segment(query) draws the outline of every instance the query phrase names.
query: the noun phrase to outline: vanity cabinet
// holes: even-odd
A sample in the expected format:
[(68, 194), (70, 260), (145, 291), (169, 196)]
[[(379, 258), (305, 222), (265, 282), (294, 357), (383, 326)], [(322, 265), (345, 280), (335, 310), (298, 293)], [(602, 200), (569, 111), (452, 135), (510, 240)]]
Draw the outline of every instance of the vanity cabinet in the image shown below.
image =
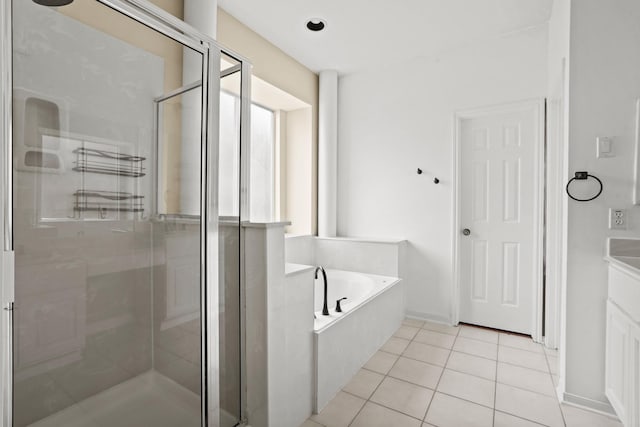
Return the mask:
[(640, 324), (631, 325), (629, 340), (630, 344), (629, 352), (630, 358), (630, 371), (629, 382), (630, 398), (632, 403), (629, 407), (628, 419), (630, 420), (630, 425), (634, 427), (640, 427)]
[(608, 300), (607, 305), (606, 359), (606, 395), (621, 421), (628, 419), (628, 403), (630, 400), (627, 372), (630, 366), (629, 360), (630, 324), (629, 319), (624, 314), (614, 303)]
[(640, 427), (640, 301), (635, 298), (640, 290), (640, 275), (636, 275), (632, 270), (611, 264), (609, 268), (609, 298), (607, 302), (606, 345), (606, 365), (605, 392), (611, 404), (625, 427)]

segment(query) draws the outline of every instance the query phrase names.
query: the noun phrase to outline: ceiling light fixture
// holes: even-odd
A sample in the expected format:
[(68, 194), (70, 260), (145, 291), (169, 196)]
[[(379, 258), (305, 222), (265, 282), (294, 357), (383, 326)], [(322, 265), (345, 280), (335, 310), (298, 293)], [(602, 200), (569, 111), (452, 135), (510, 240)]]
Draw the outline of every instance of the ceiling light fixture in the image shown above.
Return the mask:
[(73, 0), (32, 0), (36, 3), (45, 6), (58, 7), (67, 5), (73, 2)]
[(306, 25), (307, 29), (314, 32), (318, 32), (324, 29), (326, 25), (324, 21), (320, 19), (315, 18), (310, 20), (306, 23)]

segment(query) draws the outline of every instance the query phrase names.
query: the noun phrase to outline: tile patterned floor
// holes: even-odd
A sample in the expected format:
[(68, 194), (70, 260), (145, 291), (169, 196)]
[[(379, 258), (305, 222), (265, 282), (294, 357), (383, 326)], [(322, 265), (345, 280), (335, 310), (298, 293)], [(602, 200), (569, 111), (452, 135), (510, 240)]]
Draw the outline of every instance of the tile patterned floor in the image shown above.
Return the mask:
[(612, 418), (558, 403), (555, 392), (557, 380), (557, 354), (525, 337), (466, 325), (455, 327), (407, 319), (398, 330), (320, 413), (311, 417), (300, 427), (540, 427), (623, 427), (618, 421)]

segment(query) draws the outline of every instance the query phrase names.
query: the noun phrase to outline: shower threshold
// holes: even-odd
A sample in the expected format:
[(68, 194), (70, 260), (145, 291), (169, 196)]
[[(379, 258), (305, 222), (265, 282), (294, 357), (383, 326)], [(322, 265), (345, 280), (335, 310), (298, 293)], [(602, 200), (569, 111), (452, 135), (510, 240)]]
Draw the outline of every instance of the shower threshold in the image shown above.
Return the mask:
[(138, 427), (143, 426), (166, 427), (199, 427), (201, 423), (201, 400), (199, 396), (156, 371), (152, 370), (110, 388), (34, 423), (29, 427), (114, 427)]

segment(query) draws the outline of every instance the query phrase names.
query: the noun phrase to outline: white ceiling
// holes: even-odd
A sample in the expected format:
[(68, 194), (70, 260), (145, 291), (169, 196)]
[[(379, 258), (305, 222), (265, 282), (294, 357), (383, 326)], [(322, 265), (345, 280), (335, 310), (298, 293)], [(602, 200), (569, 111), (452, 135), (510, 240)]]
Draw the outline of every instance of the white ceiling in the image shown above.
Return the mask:
[[(334, 69), (344, 73), (361, 70), (391, 61), (397, 64), (416, 57), (433, 57), (452, 49), (470, 45), (481, 40), (544, 24), (549, 20), (553, 0), (297, 0), (219, 0), (219, 6), (287, 53), (312, 70)], [(327, 27), (321, 32), (313, 33), (306, 29), (305, 23), (312, 18), (320, 18), (326, 21)]]

